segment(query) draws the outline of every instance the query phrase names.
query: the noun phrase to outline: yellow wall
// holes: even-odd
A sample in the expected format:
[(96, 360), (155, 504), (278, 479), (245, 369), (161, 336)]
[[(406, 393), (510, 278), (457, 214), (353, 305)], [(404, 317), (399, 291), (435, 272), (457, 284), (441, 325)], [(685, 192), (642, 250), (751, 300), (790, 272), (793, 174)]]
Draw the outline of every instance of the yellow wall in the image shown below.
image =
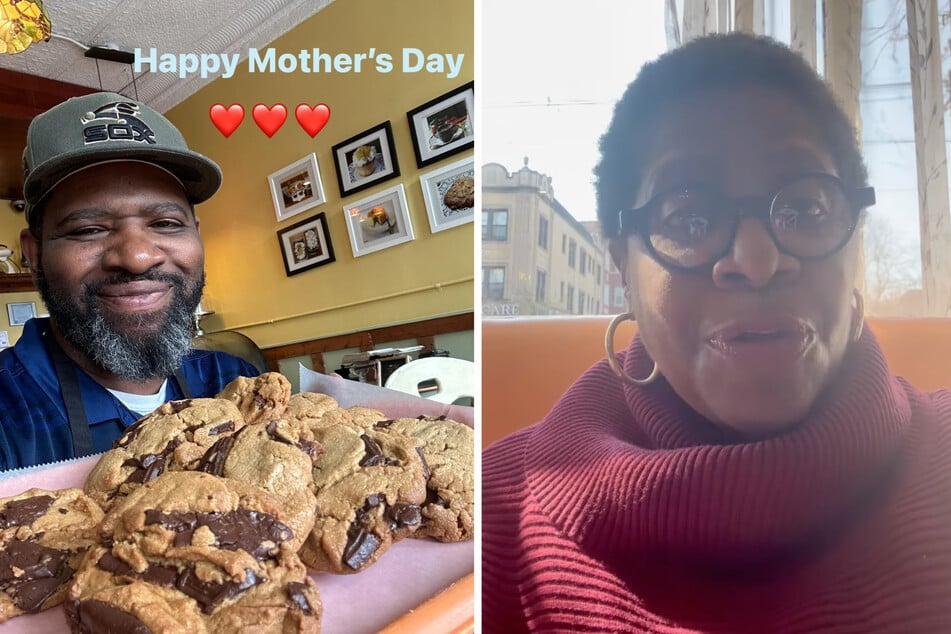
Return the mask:
[[(11, 208), (9, 200), (0, 199), (0, 243), (5, 245), (12, 249), (14, 253), (11, 259), (19, 265), (20, 258), (19, 236), (21, 229), (27, 227), (23, 213), (16, 212)], [(7, 304), (17, 302), (35, 302), (37, 314), (44, 314), (46, 310), (37, 292), (16, 292), (14, 293), (0, 293), (0, 331), (7, 331), (10, 345), (14, 344), (19, 338), (22, 333), (22, 326), (9, 326)]]
[[(166, 114), (180, 128), (192, 147), (216, 160), (223, 168), (224, 182), (217, 196), (197, 209), (206, 246), (207, 294), (216, 313), (203, 322), (209, 331), (237, 328), (265, 347), (473, 309), (473, 223), (434, 234), (429, 228), (419, 175), (473, 153), (458, 154), (421, 170), (417, 166), (405, 112), (473, 79), (473, 0), (338, 0), (271, 44), (278, 54), (316, 48), (332, 54), (365, 52), (371, 48), (392, 54), (395, 68), (388, 74), (376, 72), (371, 65), (360, 73), (249, 73), (244, 61), (233, 78), (216, 80)], [(357, 258), (353, 258), (343, 211), (343, 205), (400, 183), (404, 186), (416, 240)], [(341, 199), (336, 179), (331, 146), (386, 120), (391, 121), (401, 176)], [(276, 221), (266, 176), (315, 151), (327, 202), (280, 223)], [(326, 214), (337, 262), (286, 277), (276, 231), (322, 212)], [(451, 80), (443, 74), (401, 72), (402, 48), (413, 47), (428, 53), (464, 53), (461, 74)], [(313, 140), (299, 127), (292, 112), (298, 103), (326, 103), (331, 109), (330, 121)], [(251, 108), (257, 103), (287, 105), (289, 119), (271, 139), (267, 138), (251, 120)], [(207, 111), (215, 103), (244, 105), (246, 113), (244, 123), (226, 140), (211, 123)]]

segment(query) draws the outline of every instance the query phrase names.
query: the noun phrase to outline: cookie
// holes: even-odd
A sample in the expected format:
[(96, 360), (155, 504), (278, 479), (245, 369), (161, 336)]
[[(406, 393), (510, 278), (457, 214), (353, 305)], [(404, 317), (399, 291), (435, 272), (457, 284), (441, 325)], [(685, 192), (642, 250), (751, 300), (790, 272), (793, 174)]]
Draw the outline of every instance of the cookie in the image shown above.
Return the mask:
[(450, 209), (455, 210), (474, 207), (474, 192), (475, 186), (473, 177), (466, 176), (458, 179), (448, 188), (444, 196), (444, 203)]
[(289, 527), (281, 505), (273, 496), (253, 486), (199, 472), (169, 472), (139, 487), (107, 514), (99, 528), (103, 545), (89, 551), (70, 588), (65, 610), (73, 631), (232, 632), (253, 628), (255, 632), (318, 631), (322, 607), (317, 590), (295, 552), (301, 538)]
[(104, 515), (97, 504), (77, 488), (54, 491), (33, 488), (17, 496), (0, 499), (0, 623), (24, 613), (35, 613), (62, 603), (73, 575), (86, 551), (97, 543), (97, 528)]
[(272, 494), (279, 500), (287, 517), (287, 523), (297, 534), (306, 535), (313, 525), (316, 503), (312, 473), (314, 461), (324, 450), (320, 444), (313, 440), (313, 434), (296, 421), (276, 420), (264, 424), (247, 426), (226, 440), (222, 439), (219, 451), (207, 472), (256, 486)]
[(411, 438), (381, 430), (364, 429), (349, 422), (335, 425), (314, 427), (314, 435), (326, 451), (315, 460), (313, 474), (316, 490), (318, 510), (313, 530), (300, 550), (300, 557), (312, 569), (336, 573), (351, 573), (361, 571), (379, 559), (392, 543), (415, 530), (421, 519), (419, 506), (426, 498), (426, 481), (422, 461)]
[(221, 399), (202, 398), (168, 402), (135, 423), (115, 442), (113, 448), (103, 455), (87, 477), (84, 489), (104, 510), (110, 509), (115, 499), (125, 496), (135, 488), (157, 477), (166, 471), (195, 470), (207, 470), (217, 442), (246, 426), (243, 418), (234, 403)]
[(277, 372), (267, 372), (253, 378), (239, 377), (228, 384), (222, 391), (217, 394), (216, 398), (230, 400), (237, 406), (247, 424), (255, 424), (272, 420), (278, 418), (283, 414), (291, 395), (291, 384), (284, 376)]
[(429, 470), (427, 485), (427, 498), (421, 509), (422, 523), (412, 536), (416, 538), (429, 537), (445, 542), (465, 541), (473, 538), (474, 510), (474, 434), (471, 428), (463, 424), (440, 417), (436, 418), (421, 416), (417, 418), (404, 418), (378, 422), (375, 427), (404, 434), (414, 439), (421, 450)]
[(359, 406), (354, 406), (346, 409), (354, 424), (364, 428), (371, 428), (377, 423), (387, 419), (386, 415), (379, 411), (371, 408)]

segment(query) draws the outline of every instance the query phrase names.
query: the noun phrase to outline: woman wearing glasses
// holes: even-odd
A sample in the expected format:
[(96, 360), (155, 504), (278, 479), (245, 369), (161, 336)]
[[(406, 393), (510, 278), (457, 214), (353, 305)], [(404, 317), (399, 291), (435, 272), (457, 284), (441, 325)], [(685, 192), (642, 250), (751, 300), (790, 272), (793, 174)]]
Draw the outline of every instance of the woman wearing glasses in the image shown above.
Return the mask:
[[(590, 369), (569, 389), (543, 421), (491, 445), (483, 457), (483, 624), (486, 632), (951, 632), (951, 393), (924, 394), (891, 374), (874, 336), (863, 328), (862, 298), (854, 289), (861, 247), (855, 233), (874, 197), (852, 127), (821, 80), (797, 55), (772, 41), (736, 34), (697, 40), (647, 65), (616, 107), (596, 171), (600, 220), (626, 287), (630, 313), (617, 318), (607, 333), (607, 359)], [(615, 358), (611, 338), (621, 319), (637, 319), (639, 335)]]

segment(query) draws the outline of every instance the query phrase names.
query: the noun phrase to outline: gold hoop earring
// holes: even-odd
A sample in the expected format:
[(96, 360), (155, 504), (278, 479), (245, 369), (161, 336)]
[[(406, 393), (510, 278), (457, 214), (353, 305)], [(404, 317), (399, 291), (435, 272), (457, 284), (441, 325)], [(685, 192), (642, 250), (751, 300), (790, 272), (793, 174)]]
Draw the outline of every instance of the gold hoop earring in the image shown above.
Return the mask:
[(864, 327), (864, 301), (860, 292), (855, 288), (852, 293), (856, 303), (857, 323), (853, 323), (851, 338), (851, 342), (857, 342), (861, 337)]
[(605, 335), (605, 347), (606, 355), (609, 365), (616, 375), (623, 380), (633, 385), (642, 387), (651, 384), (659, 375), (659, 369), (655, 360), (652, 371), (646, 379), (635, 379), (626, 374), (620, 364), (615, 354), (613, 342), (615, 332), (620, 323), (629, 320), (634, 321), (634, 317), (631, 312), (616, 315), (611, 321)]

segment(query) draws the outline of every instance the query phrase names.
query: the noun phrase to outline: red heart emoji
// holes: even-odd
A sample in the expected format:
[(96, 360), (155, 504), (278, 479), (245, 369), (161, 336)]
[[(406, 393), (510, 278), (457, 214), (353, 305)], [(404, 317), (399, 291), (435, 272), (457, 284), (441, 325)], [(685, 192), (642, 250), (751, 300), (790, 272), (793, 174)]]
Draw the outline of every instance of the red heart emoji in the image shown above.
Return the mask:
[(243, 121), (244, 113), (243, 107), (239, 104), (233, 104), (227, 108), (220, 103), (216, 103), (210, 109), (209, 114), (212, 121), (216, 128), (227, 138), (232, 134)]
[(285, 122), (287, 115), (286, 107), (282, 104), (277, 104), (270, 108), (263, 104), (258, 104), (253, 107), (252, 111), (253, 119), (261, 130), (270, 138), (276, 133)]
[(312, 108), (306, 104), (299, 104), (295, 110), (296, 117), (301, 127), (313, 138), (318, 134), (328, 121), (330, 116), (330, 109), (326, 104), (320, 103)]

